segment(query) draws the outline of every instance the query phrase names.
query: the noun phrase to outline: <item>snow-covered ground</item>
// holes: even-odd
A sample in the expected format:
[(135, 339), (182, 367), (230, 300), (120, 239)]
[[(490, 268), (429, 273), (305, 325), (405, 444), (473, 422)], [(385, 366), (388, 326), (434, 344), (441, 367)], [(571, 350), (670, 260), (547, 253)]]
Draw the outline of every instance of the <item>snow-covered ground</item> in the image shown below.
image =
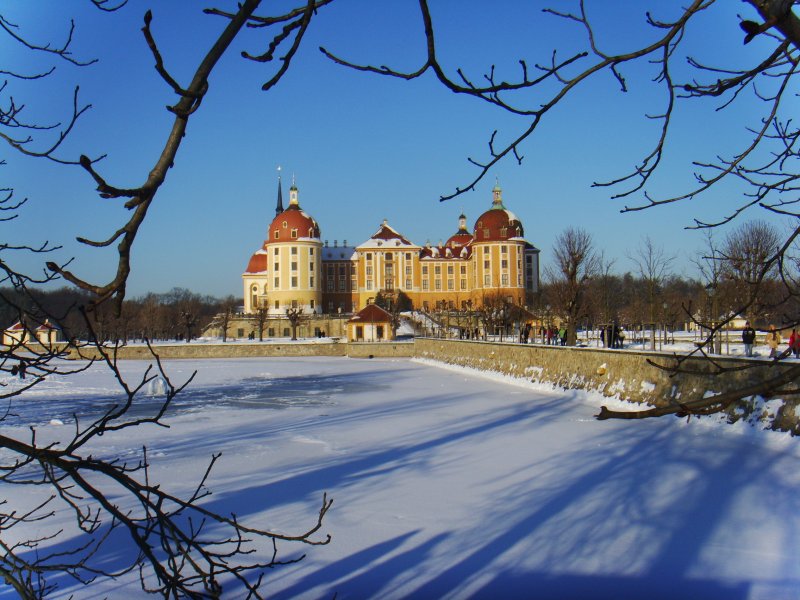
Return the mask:
[[(638, 422), (593, 420), (602, 399), (580, 391), (557, 392), (525, 382), (412, 360), (326, 358), (242, 359), (166, 362), (170, 375), (177, 381), (199, 368), (196, 379), (167, 417), (170, 429), (148, 427), (99, 440), (97, 454), (130, 456), (147, 443), (155, 477), (173, 488), (188, 490), (201, 474), (212, 452), (224, 452), (209, 484), (215, 493), (207, 500), (214, 510), (236, 513), (245, 522), (293, 533), (312, 523), (325, 491), (335, 500), (323, 530), (334, 537), (330, 545), (310, 548), (304, 562), (267, 573), (267, 593), (273, 598), (576, 598), (753, 599), (800, 599), (800, 444), (786, 435), (703, 421), (668, 418)], [(90, 414), (116, 397), (113, 379), (99, 365), (77, 376), (49, 380), (20, 402), (14, 428), (35, 425), (45, 437), (67, 434), (73, 411)], [(133, 576), (120, 584), (62, 588), (58, 598), (145, 598)], [(25, 503), (25, 489), (0, 489), (3, 498)], [(129, 361), (123, 366), (131, 375), (145, 368), (141, 361)], [(285, 546), (287, 557), (298, 550)]]

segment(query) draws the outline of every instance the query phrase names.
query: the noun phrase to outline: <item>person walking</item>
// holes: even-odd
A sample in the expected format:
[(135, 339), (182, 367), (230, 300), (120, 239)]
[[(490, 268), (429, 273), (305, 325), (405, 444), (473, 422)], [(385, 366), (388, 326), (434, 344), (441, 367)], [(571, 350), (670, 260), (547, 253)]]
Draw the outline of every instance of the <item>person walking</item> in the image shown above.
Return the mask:
[(777, 331), (774, 325), (770, 325), (769, 330), (766, 337), (766, 343), (770, 349), (769, 358), (778, 358), (778, 348), (782, 341), (782, 337), (779, 331)]
[(744, 346), (744, 352), (745, 356), (749, 357), (753, 357), (753, 346), (755, 341), (756, 333), (755, 329), (751, 325), (749, 321), (746, 321), (745, 325), (742, 331), (742, 339)]
[(800, 335), (794, 327), (789, 339), (789, 348), (793, 354), (794, 358), (800, 358)]

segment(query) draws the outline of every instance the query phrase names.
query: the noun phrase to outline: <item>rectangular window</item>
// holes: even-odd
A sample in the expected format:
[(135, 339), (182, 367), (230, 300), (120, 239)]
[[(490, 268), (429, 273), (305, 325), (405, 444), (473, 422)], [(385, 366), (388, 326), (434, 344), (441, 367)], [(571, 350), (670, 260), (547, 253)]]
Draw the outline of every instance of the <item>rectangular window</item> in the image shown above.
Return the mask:
[(327, 282), (327, 291), (331, 291), (330, 292), (334, 291), (334, 282), (332, 279), (328, 279)]
[(460, 270), (461, 275), (466, 275), (467, 271), (467, 269), (466, 265), (461, 265)]
[(386, 279), (385, 282), (385, 286), (384, 286), (386, 290), (394, 290), (393, 279)]
[(435, 282), (435, 290), (441, 290), (441, 281), (440, 279), (436, 279)]
[(278, 300), (276, 300), (275, 303), (275, 309), (278, 310), (280, 309), (280, 304)]
[(314, 288), (314, 277), (312, 276), (310, 276), (309, 281), (309, 286), (310, 288)]
[(334, 275), (334, 267), (332, 264), (328, 264), (327, 267), (327, 273), (329, 278), (332, 278)]
[(428, 267), (427, 265), (423, 265), (422, 268), (422, 274), (424, 275), (428, 275)]
[(290, 335), (290, 330), (287, 326), (286, 328), (283, 328), (283, 337), (289, 337)]
[(405, 255), (405, 259), (408, 261), (410, 261), (412, 260), (412, 256), (411, 253), (406, 253)]
[(436, 265), (434, 268), (434, 274), (438, 275), (441, 274), (441, 267), (440, 265)]
[(454, 269), (453, 265), (448, 265), (447, 267), (447, 271), (448, 275), (452, 275), (454, 273)]
[(460, 287), (462, 291), (468, 290), (467, 289), (467, 280), (462, 278), (460, 281)]
[(344, 278), (346, 275), (346, 269), (344, 265), (340, 265), (339, 268), (339, 277)]
[(490, 262), (489, 260), (485, 260), (484, 263), (484, 268), (485, 270), (489, 270), (490, 266)]
[(366, 268), (366, 275), (367, 277), (371, 277), (373, 274), (373, 269), (372, 265), (367, 265)]
[(507, 269), (508, 267), (508, 261), (505, 259), (504, 258), (501, 262), (501, 268), (503, 269)]
[(385, 266), (385, 275), (388, 276), (393, 276), (393, 265), (389, 264), (388, 264), (386, 265)]
[(392, 262), (393, 260), (393, 254), (391, 253), (385, 253), (385, 261), (388, 262)]
[(373, 257), (372, 254), (373, 253), (367, 253), (366, 256), (366, 260), (371, 261)]
[(274, 248), (274, 256), (278, 256), (279, 254), (279, 248)]
[(298, 280), (297, 276), (292, 276), (291, 279), (291, 287), (293, 288), (297, 288), (298, 286)]
[(279, 277), (275, 277), (274, 280), (274, 289), (276, 289), (280, 288), (280, 281)]
[(405, 268), (405, 274), (407, 275), (411, 275), (412, 273), (412, 269), (411, 265), (407, 265)]
[(298, 254), (298, 250), (297, 247), (292, 247), (291, 250), (290, 254), (295, 256)]
[(316, 300), (312, 299), (310, 301), (310, 309), (315, 309), (315, 301)]
[(275, 262), (274, 265), (274, 269), (272, 269), (276, 272), (279, 271), (280, 262)]
[(455, 288), (454, 279), (448, 279), (448, 284), (447, 282), (448, 290), (452, 291)]
[(296, 261), (292, 261), (294, 262), (291, 262), (291, 270), (293, 271), (297, 271), (297, 267), (298, 263)]
[(429, 283), (427, 279), (426, 279), (422, 281), (422, 289), (425, 291), (429, 290)]
[(486, 274), (484, 280), (484, 286), (486, 287), (490, 287), (491, 285), (491, 276), (488, 274)]
[(501, 277), (501, 285), (505, 287), (509, 286), (509, 279), (508, 274), (502, 274)]
[(312, 272), (314, 271), (314, 263), (313, 261), (309, 263), (309, 271)]
[(273, 328), (268, 328), (267, 333), (268, 337), (275, 337), (275, 329)]
[(367, 280), (366, 285), (366, 289), (368, 290), (372, 290), (373, 288), (372, 284), (372, 280)]
[(405, 288), (410, 290), (412, 287), (412, 280), (410, 279), (406, 279), (405, 284)]
[(508, 247), (504, 245), (502, 245), (501, 248), (501, 253), (503, 254), (507, 254), (508, 252)]
[(309, 254), (310, 256), (314, 256), (314, 248), (312, 247), (310, 248), (309, 249)]
[(339, 290), (342, 291), (346, 291), (346, 280), (342, 279), (340, 280), (339, 281)]

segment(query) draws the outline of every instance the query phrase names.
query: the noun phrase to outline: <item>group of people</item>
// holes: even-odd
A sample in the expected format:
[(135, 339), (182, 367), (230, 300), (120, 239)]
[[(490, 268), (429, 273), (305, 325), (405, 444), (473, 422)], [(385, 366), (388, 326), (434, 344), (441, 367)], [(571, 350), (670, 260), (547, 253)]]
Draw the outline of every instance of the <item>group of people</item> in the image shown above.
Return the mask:
[(20, 360), (18, 365), (11, 366), (11, 372), (12, 376), (17, 376), (21, 379), (25, 379), (26, 375), (27, 366), (24, 360)]
[(624, 330), (616, 324), (606, 327), (600, 328), (600, 339), (604, 346), (608, 348), (623, 348), (625, 336)]
[[(552, 327), (541, 327), (538, 332), (544, 342), (548, 345), (557, 345), (566, 346), (567, 329), (563, 326), (559, 329)], [(527, 323), (519, 326), (519, 342), (525, 344), (536, 342), (536, 332), (534, 332), (532, 323)]]
[[(792, 355), (796, 358), (800, 358), (800, 334), (797, 329), (793, 328), (788, 341), (788, 348), (781, 352), (779, 348), (783, 342), (783, 338), (780, 331), (776, 329), (775, 325), (770, 325), (767, 333), (765, 337), (765, 343), (770, 349), (769, 358), (783, 358)], [(745, 356), (752, 357), (756, 336), (756, 331), (751, 325), (749, 321), (747, 321), (742, 331), (742, 339), (744, 346), (744, 352)]]

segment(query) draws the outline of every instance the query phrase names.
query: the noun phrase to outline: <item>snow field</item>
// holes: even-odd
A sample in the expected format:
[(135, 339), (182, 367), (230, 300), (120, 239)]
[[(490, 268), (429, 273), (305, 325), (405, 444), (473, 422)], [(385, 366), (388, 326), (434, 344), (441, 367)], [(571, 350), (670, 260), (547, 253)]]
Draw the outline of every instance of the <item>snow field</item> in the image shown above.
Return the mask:
[[(133, 456), (147, 443), (153, 477), (174, 489), (190, 490), (214, 452), (223, 452), (208, 484), (214, 493), (206, 502), (220, 512), (234, 512), (245, 522), (294, 533), (313, 523), (324, 492), (335, 499), (323, 530), (334, 537), (329, 546), (302, 548), (282, 547), (285, 557), (307, 551), (304, 562), (268, 572), (266, 591), (273, 598), (549, 598), (615, 598), (800, 599), (800, 479), (797, 442), (786, 435), (704, 420), (594, 421), (598, 405), (615, 401), (582, 392), (558, 390), (503, 376), (412, 360), (301, 358), (186, 361), (168, 361), (168, 374), (177, 382), (199, 368), (198, 376), (166, 420), (171, 428), (145, 427), (98, 440), (97, 453)], [(30, 394), (18, 423), (3, 428), (4, 434), (34, 423), (42, 436), (60, 438), (72, 425), (69, 408), (80, 398), (87, 413), (115, 397), (114, 381), (101, 368), (61, 380), (50, 380)], [(134, 576), (119, 583), (97, 582), (88, 588), (64, 586), (56, 597), (144, 597)], [(24, 489), (2, 489), (11, 500), (25, 501)], [(145, 364), (132, 360), (123, 366), (132, 375), (143, 370)]]

